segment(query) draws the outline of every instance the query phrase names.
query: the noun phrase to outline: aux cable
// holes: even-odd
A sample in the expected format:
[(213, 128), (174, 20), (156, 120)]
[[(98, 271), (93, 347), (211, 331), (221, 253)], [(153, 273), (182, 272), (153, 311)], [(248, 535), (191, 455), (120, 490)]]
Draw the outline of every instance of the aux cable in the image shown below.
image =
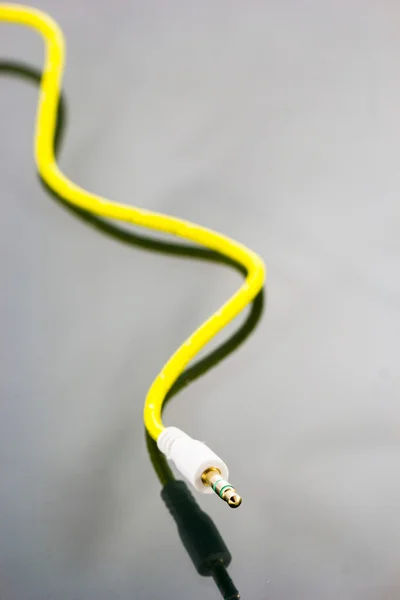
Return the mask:
[[(224, 600), (239, 600), (240, 595), (228, 572), (228, 567), (232, 560), (232, 556), (219, 530), (209, 515), (202, 510), (185, 483), (176, 479), (166, 460), (166, 456), (160, 452), (155, 441), (146, 433), (146, 443), (152, 465), (162, 487), (161, 497), (175, 522), (182, 543), (199, 575), (213, 578)], [(242, 266), (213, 251), (196, 246), (176, 244), (152, 239), (124, 229), (64, 202), (63, 198), (52, 191), (40, 180), (46, 190), (52, 198), (87, 224), (98, 231), (123, 243), (135, 246), (144, 250), (183, 257), (187, 257), (228, 265), (243, 275), (244, 271)], [(236, 332), (208, 354), (185, 369), (170, 389), (164, 401), (163, 408), (183, 389), (216, 366), (239, 347), (255, 329), (263, 313), (264, 295), (262, 289), (252, 303), (248, 316)], [(41, 72), (16, 61), (0, 61), (0, 75), (17, 76), (40, 85)], [(55, 138), (55, 150), (57, 155), (65, 129), (66, 117), (66, 103), (61, 93), (59, 102)]]
[(227, 464), (201, 441), (192, 438), (182, 430), (172, 426), (164, 426), (161, 416), (163, 404), (170, 389), (187, 366), (206, 344), (251, 303), (263, 287), (265, 279), (265, 267), (262, 259), (252, 250), (224, 235), (185, 220), (132, 206), (116, 203), (85, 190), (77, 185), (61, 172), (55, 159), (55, 142), (57, 118), (65, 59), (65, 42), (63, 34), (57, 23), (44, 12), (24, 5), (0, 3), (0, 21), (22, 25), (33, 29), (41, 35), (45, 44), (45, 58), (38, 99), (34, 141), (34, 153), (36, 165), (40, 176), (49, 189), (73, 206), (103, 219), (117, 220), (145, 228), (173, 235), (214, 251), (242, 266), (246, 274), (245, 279), (238, 291), (217, 311), (198, 327), (194, 333), (176, 350), (155, 378), (146, 396), (144, 408), (144, 423), (149, 436), (157, 443), (157, 447), (198, 492), (216, 494), (230, 506), (236, 509), (241, 503), (242, 499), (228, 480), (229, 474)]

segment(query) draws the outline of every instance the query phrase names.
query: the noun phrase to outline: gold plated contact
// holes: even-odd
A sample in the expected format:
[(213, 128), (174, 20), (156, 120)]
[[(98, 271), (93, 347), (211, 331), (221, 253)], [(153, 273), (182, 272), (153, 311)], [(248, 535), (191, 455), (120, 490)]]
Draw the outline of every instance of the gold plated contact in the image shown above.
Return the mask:
[(222, 478), (220, 470), (214, 467), (211, 467), (202, 473), (202, 483), (208, 487), (212, 487), (213, 491), (231, 507), (234, 508), (238, 507), (242, 502), (242, 498), (236, 491), (231, 484)]

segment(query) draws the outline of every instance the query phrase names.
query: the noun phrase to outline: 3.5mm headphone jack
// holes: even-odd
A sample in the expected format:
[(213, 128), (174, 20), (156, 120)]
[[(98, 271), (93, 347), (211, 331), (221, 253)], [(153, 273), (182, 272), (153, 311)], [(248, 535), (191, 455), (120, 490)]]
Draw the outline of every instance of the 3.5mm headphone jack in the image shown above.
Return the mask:
[(215, 467), (211, 467), (202, 474), (202, 481), (206, 486), (211, 487), (213, 491), (231, 507), (236, 509), (242, 503), (242, 499), (231, 484), (223, 478), (219, 469)]
[(227, 465), (220, 457), (201, 441), (193, 439), (181, 430), (175, 427), (166, 427), (157, 440), (158, 449), (170, 460), (174, 463), (179, 472), (190, 482), (197, 491), (207, 494), (215, 493), (231, 507), (236, 508), (241, 505), (242, 499), (228, 480), (229, 473)]

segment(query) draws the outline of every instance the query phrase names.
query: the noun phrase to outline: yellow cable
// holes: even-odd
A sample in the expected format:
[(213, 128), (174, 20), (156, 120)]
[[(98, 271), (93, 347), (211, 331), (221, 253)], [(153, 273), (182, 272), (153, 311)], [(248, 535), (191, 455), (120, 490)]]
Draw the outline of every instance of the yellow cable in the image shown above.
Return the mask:
[(162, 404), (169, 389), (188, 364), (200, 350), (246, 306), (250, 303), (262, 288), (265, 278), (265, 269), (263, 261), (258, 255), (241, 244), (223, 235), (184, 220), (130, 206), (122, 205), (93, 194), (77, 186), (60, 171), (55, 159), (54, 148), (54, 141), (58, 106), (64, 66), (65, 44), (63, 34), (55, 21), (43, 12), (26, 6), (0, 3), (0, 20), (33, 28), (41, 34), (45, 43), (45, 60), (39, 95), (36, 120), (34, 150), (36, 163), (39, 173), (48, 186), (70, 203), (100, 217), (128, 222), (138, 226), (168, 233), (212, 249), (243, 265), (247, 272), (247, 277), (238, 291), (215, 313), (196, 330), (176, 351), (164, 366), (153, 382), (147, 394), (144, 409), (144, 423), (151, 437), (156, 440), (164, 428), (161, 418)]

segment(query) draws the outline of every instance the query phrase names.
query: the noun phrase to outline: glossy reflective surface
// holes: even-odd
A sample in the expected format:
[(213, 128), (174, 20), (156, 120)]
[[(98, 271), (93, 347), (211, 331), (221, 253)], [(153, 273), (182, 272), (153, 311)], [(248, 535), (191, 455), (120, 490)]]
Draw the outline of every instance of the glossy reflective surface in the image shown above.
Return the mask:
[[(399, 142), (400, 10), (392, 3), (324, 2), (119, 2), (120, 12), (106, 2), (34, 2), (52, 14), (64, 29), (68, 44), (68, 62), (64, 88), (67, 112), (60, 165), (77, 183), (115, 199), (188, 218), (232, 235), (263, 255), (270, 270), (266, 298), (240, 319), (210, 348), (216, 352), (181, 380), (164, 418), (207, 442), (229, 462), (232, 481), (243, 496), (243, 505), (234, 512), (213, 496), (195, 498), (215, 522), (233, 556), (229, 572), (244, 598), (278, 600), (393, 600), (400, 595), (399, 436), (400, 209)], [(37, 87), (34, 70), (41, 67), (42, 46), (33, 33), (0, 24), (0, 58), (17, 60), (18, 65), (0, 64), (0, 166), (2, 194), (0, 472), (0, 599), (9, 600), (211, 599), (220, 597), (214, 581), (197, 575), (160, 496), (161, 488), (149, 458), (142, 423), (142, 401), (154, 375), (182, 339), (227, 298), (240, 282), (240, 274), (211, 256), (185, 251), (139, 231), (122, 233), (70, 211), (46, 192), (37, 177), (31, 154)]]

